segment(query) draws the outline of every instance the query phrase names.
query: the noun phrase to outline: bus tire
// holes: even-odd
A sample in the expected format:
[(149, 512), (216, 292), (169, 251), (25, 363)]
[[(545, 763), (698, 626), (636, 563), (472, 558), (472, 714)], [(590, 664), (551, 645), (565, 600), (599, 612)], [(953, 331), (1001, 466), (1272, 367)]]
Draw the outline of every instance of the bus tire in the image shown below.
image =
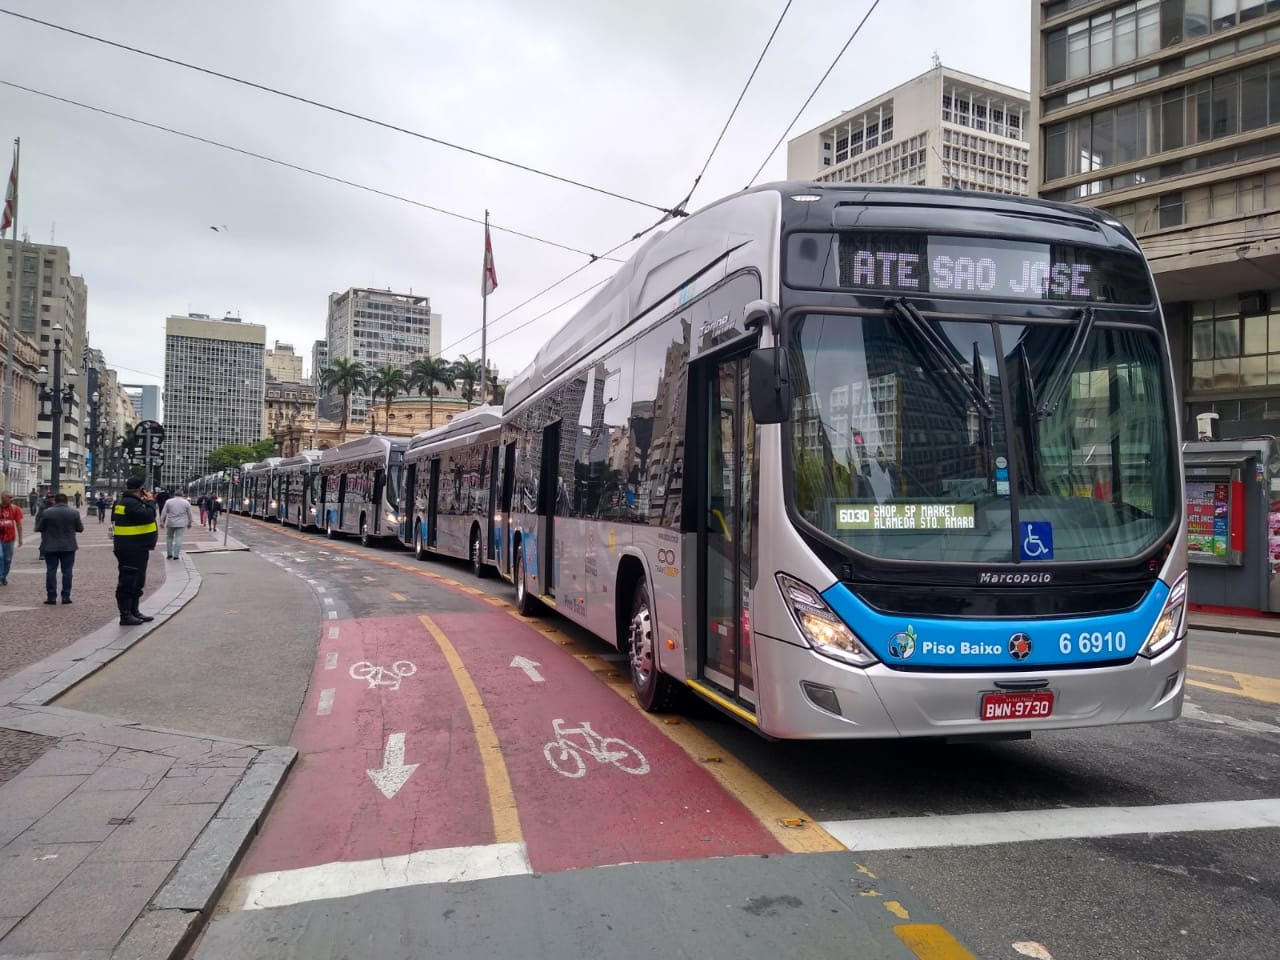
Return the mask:
[(420, 561), (424, 561), (427, 555), (425, 545), (423, 541), (421, 523), (415, 522), (414, 530), (413, 551), (415, 560)]
[(478, 527), (473, 527), (471, 534), (469, 546), (469, 557), (473, 575), (479, 579), (485, 577), (486, 566), (483, 560), (481, 535)]
[(337, 539), (337, 535), (334, 529), (332, 515), (330, 514), (326, 514), (326, 526), (325, 530), (327, 538), (331, 540)]
[(513, 578), (516, 589), (516, 611), (523, 616), (533, 616), (536, 611), (536, 602), (529, 593), (525, 579), (522, 542), (517, 539), (513, 555)]
[(656, 640), (650, 595), (646, 582), (639, 578), (632, 593), (631, 612), (627, 627), (628, 635), (626, 639), (634, 691), (639, 704), (646, 712), (664, 712), (673, 705), (676, 689), (674, 681), (659, 670), (656, 655)]
[(360, 534), (360, 541), (361, 545), (367, 547), (371, 546), (372, 540), (368, 529), (368, 525), (366, 517), (362, 515), (359, 526)]

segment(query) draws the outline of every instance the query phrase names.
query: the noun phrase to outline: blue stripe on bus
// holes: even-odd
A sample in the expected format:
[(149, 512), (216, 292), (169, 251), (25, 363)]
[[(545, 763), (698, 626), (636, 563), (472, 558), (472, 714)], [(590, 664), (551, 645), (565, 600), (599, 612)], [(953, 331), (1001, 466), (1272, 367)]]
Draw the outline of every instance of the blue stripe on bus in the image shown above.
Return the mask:
[(1014, 665), (1057, 667), (1132, 660), (1147, 638), (1162, 609), (1170, 588), (1158, 580), (1141, 604), (1128, 611), (1069, 618), (983, 620), (901, 616), (877, 612), (839, 582), (823, 593), (825, 601), (885, 664), (904, 667), (1009, 667)]

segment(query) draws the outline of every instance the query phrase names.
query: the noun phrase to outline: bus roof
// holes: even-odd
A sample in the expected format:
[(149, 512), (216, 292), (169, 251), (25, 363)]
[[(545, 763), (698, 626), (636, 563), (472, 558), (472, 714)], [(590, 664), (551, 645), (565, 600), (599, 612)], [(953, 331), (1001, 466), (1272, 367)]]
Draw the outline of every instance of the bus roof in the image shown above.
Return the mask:
[(296, 455), (281, 461), (279, 466), (286, 467), (311, 464), (319, 460), (322, 451), (314, 450), (305, 450)]
[(1098, 240), (1139, 250), (1131, 235), (1113, 218), (1093, 208), (1008, 195), (895, 185), (837, 184), (784, 181), (762, 185), (712, 202), (665, 231), (651, 236), (617, 271), (612, 278), (541, 347), (530, 364), (512, 379), (506, 390), (504, 410), (510, 412), (605, 341), (684, 288), (692, 278), (698, 280), (696, 293), (743, 267), (753, 267), (760, 273), (764, 298), (777, 302), (780, 280), (778, 273), (780, 237), (786, 230), (804, 226), (819, 230), (835, 228), (836, 207), (865, 203), (929, 209), (958, 222), (976, 209), (1002, 215), (1010, 222), (1019, 217), (1041, 217), (1099, 234)]
[(393, 438), (377, 435), (366, 435), (347, 441), (342, 444), (321, 451), (318, 462), (328, 464), (360, 459), (368, 456), (406, 450), (408, 441), (404, 438)]
[(458, 415), (447, 423), (431, 430), (420, 432), (409, 441), (408, 449), (413, 450), (452, 437), (478, 431), (501, 424), (502, 408), (495, 405), (482, 405)]

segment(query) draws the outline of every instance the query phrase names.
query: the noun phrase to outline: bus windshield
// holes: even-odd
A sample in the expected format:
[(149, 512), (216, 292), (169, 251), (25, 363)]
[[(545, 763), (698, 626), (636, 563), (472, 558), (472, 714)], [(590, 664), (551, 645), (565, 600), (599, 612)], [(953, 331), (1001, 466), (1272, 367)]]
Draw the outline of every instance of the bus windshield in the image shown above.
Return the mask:
[[(1112, 560), (1132, 557), (1152, 546), (1177, 518), (1177, 473), (1160, 339), (1156, 332), (1091, 322), (1012, 321), (1008, 318), (927, 321), (933, 341), (928, 350), (899, 315), (865, 316), (807, 313), (791, 319), (787, 332), (794, 407), (789, 425), (793, 508), (821, 532), (864, 554), (889, 559), (966, 563)], [(1018, 532), (1013, 531), (1013, 502), (1017, 501)]]
[(388, 505), (393, 509), (399, 509), (400, 499), (400, 491), (404, 469), (403, 454), (392, 452), (386, 475), (386, 483), (384, 495)]

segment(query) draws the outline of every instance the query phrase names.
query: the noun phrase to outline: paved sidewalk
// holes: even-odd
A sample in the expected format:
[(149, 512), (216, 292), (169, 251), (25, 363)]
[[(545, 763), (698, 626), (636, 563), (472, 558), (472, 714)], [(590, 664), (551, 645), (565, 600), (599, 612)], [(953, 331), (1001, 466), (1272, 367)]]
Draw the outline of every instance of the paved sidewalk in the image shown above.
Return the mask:
[(1188, 625), (1192, 629), (1276, 637), (1280, 638), (1280, 617), (1267, 615), (1255, 616), (1245, 616), (1204, 612), (1192, 609), (1188, 615)]
[[(121, 628), (114, 619), (79, 639), (66, 632), (60, 650), (0, 680), (0, 739), (19, 739), (21, 748), (39, 758), (12, 777), (12, 764), (0, 779), (0, 958), (50, 956), (96, 960), (180, 957), (189, 945), (259, 824), (296, 755), (292, 748), (186, 733), (50, 706), (52, 701), (161, 626), (197, 594), (201, 579), (190, 558), (166, 562), (160, 549), (156, 566), (168, 566), (166, 582), (143, 598), (142, 610), (157, 617), (153, 624)], [(11, 620), (21, 631), (30, 621)]]

